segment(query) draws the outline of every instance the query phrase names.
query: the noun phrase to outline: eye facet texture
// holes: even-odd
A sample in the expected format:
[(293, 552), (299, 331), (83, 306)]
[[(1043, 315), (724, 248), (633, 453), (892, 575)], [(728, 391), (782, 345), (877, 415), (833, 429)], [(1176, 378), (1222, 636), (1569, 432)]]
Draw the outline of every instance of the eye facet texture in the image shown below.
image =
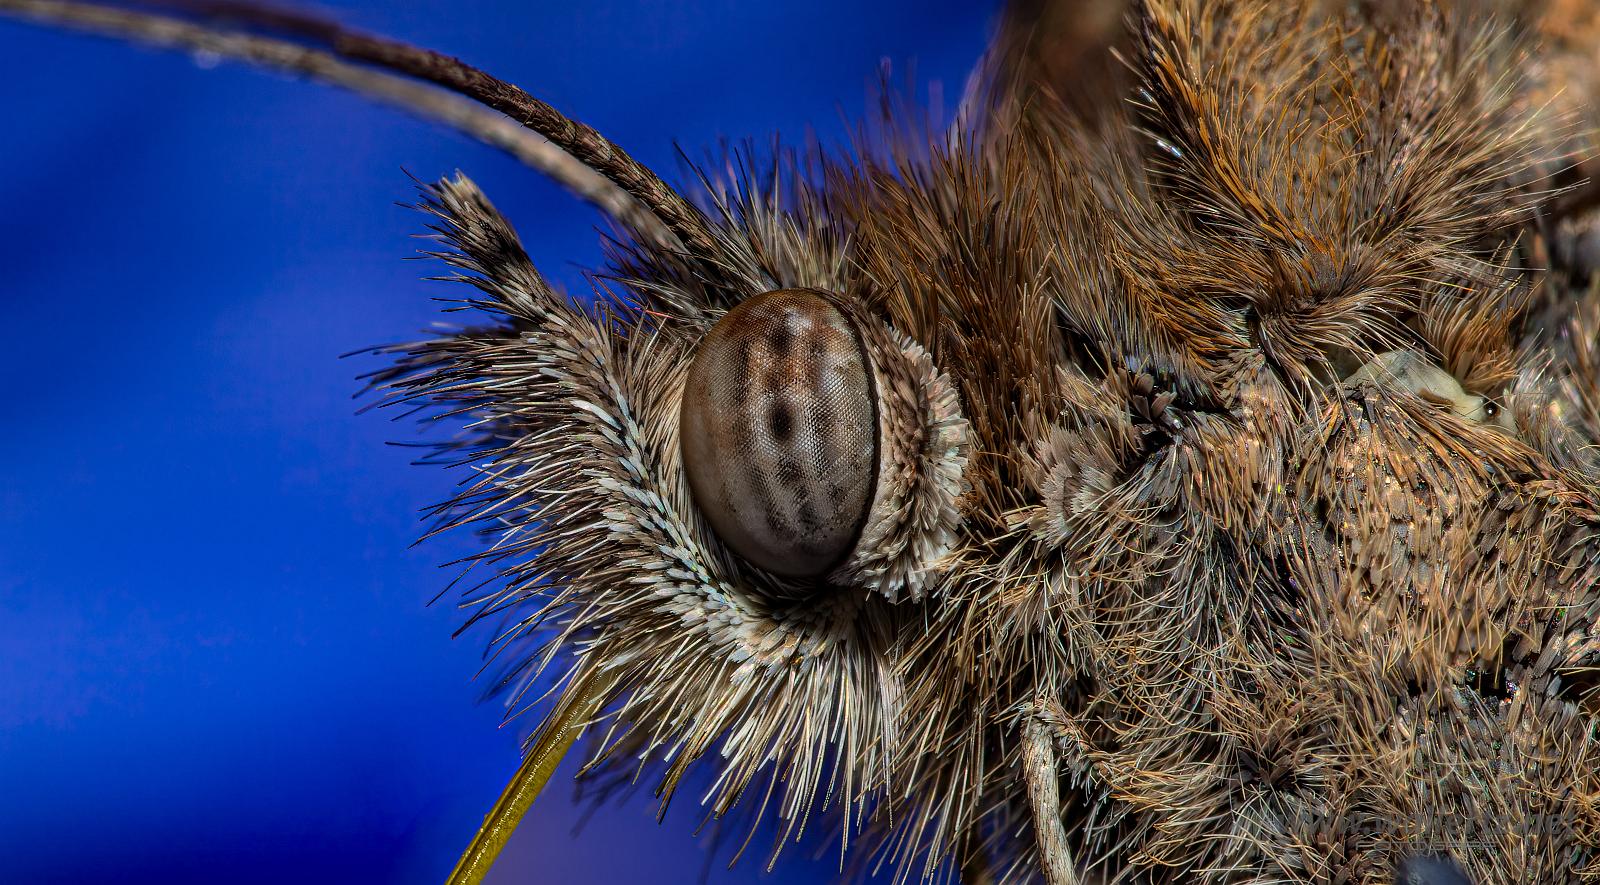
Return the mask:
[(681, 412), (681, 442), (684, 468), (698, 507), (724, 543), (753, 564), (776, 575), (798, 577), (822, 575), (840, 563), (852, 550), (871, 506), (877, 474), (878, 424), (875, 382), (860, 335), (848, 317), (819, 293), (797, 289), (774, 291), (748, 299), (727, 313), (702, 340), (689, 371)]

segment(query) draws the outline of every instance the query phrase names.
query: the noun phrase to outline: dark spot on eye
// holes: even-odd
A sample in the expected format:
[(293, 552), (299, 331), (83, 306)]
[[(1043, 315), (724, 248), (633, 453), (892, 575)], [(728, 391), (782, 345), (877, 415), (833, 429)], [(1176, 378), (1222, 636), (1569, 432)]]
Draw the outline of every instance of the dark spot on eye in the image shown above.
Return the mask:
[(787, 441), (791, 438), (793, 430), (793, 415), (787, 404), (780, 403), (772, 406), (769, 415), (769, 421), (771, 432), (774, 438), (781, 441)]
[(807, 350), (808, 357), (807, 362), (808, 366), (812, 371), (812, 378), (819, 378), (823, 368), (828, 364), (829, 344), (820, 336), (811, 336), (812, 340)]
[(1483, 407), (1485, 416), (1492, 419), (1500, 413), (1500, 406), (1492, 400), (1485, 400)]
[(788, 356), (794, 337), (787, 324), (781, 322), (774, 325), (769, 333), (768, 340), (769, 345), (774, 354), (779, 357), (784, 357)]
[(822, 522), (820, 517), (814, 507), (809, 502), (801, 505), (798, 516), (799, 523), (802, 528), (809, 531), (814, 531), (822, 526)]
[(791, 458), (785, 457), (780, 459), (777, 471), (778, 477), (782, 485), (787, 489), (793, 490), (799, 488), (805, 479), (805, 473), (797, 462)]

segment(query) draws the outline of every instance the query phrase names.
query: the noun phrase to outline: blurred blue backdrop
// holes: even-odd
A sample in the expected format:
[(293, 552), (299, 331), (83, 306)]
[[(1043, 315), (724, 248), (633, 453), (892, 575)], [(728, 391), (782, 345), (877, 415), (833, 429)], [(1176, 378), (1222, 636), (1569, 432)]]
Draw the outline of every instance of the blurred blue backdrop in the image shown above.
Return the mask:
[[(338, 92), (228, 64), (212, 70), (187, 58), (0, 21), (0, 238), (8, 247), (0, 304), (0, 378), (8, 390), (0, 449), (0, 882), (440, 882), (516, 764), (525, 722), (499, 728), (500, 710), (472, 681), (486, 634), (449, 638), (462, 616), (447, 602), (425, 607), (449, 576), (434, 566), (471, 548), (471, 537), (448, 538), (411, 549), (420, 508), (446, 495), (456, 476), (407, 465), (412, 426), (356, 411), (354, 376), (378, 363), (337, 354), (410, 336), (433, 320), (443, 286), (419, 281), (430, 268), (407, 261), (421, 217), (394, 204), (413, 197), (403, 168), (426, 180), (463, 168), (515, 219), (536, 262), (572, 288), (598, 256), (593, 212), (493, 150)], [(910, 0), (481, 2), (327, 3), (344, 20), (461, 55), (586, 120), (673, 179), (675, 140), (694, 152), (721, 136), (802, 135), (808, 125), (830, 142), (862, 111), (883, 58), (956, 96), (992, 22), (992, 2)], [(536, 806), (491, 882), (694, 882), (707, 864), (694, 795), (683, 796), (659, 826), (648, 791), (605, 807), (574, 835), (581, 810), (563, 780)], [(768, 882), (825, 882), (834, 876), (837, 846), (822, 839), (820, 860), (791, 849)], [(766, 856), (759, 847), (728, 873), (726, 850), (709, 865), (712, 883), (758, 879)]]

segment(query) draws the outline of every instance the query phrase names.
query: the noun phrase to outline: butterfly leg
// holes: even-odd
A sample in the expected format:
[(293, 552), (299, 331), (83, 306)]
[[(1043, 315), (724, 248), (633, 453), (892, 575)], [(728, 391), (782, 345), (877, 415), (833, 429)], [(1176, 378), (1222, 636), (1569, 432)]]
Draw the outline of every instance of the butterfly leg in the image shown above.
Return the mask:
[(1023, 772), (1032, 811), (1040, 864), (1049, 885), (1081, 885), (1061, 817), (1059, 786), (1060, 780), (1054, 729), (1038, 711), (1029, 714), (1023, 727)]

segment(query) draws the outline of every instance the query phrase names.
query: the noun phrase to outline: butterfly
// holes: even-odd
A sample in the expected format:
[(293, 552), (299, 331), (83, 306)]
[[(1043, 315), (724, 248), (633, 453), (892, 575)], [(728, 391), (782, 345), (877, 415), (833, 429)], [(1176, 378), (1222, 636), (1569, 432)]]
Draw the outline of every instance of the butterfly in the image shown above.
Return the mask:
[(440, 529), (484, 532), (465, 579), (514, 701), (545, 714), (518, 774), (451, 879), (475, 882), (561, 757), (583, 736), (584, 778), (604, 787), (640, 778), (669, 799), (691, 769), (711, 768), (708, 811), (744, 826), (775, 820), (781, 845), (811, 828), (833, 828), (846, 864), (908, 880), (1092, 882), (1576, 882), (1597, 878), (1596, 577), (1597, 306), (1587, 164), (1593, 14), (1582, 4), (1185, 2), (1011, 4), (950, 122), (891, 98), (848, 148), (733, 149), (677, 185), (533, 95), (454, 59), (299, 13), (228, 2), (164, 3), (148, 8), (10, 0), (0, 10), (290, 70), (409, 107), (505, 149), (597, 204), (615, 224), (593, 304), (551, 286), (491, 198), (463, 174), (422, 185), (433, 256), (462, 287), (458, 328), (379, 350), (391, 364), (370, 377), (372, 397), (456, 429), (432, 453), (464, 477), (456, 495), (433, 513)]

